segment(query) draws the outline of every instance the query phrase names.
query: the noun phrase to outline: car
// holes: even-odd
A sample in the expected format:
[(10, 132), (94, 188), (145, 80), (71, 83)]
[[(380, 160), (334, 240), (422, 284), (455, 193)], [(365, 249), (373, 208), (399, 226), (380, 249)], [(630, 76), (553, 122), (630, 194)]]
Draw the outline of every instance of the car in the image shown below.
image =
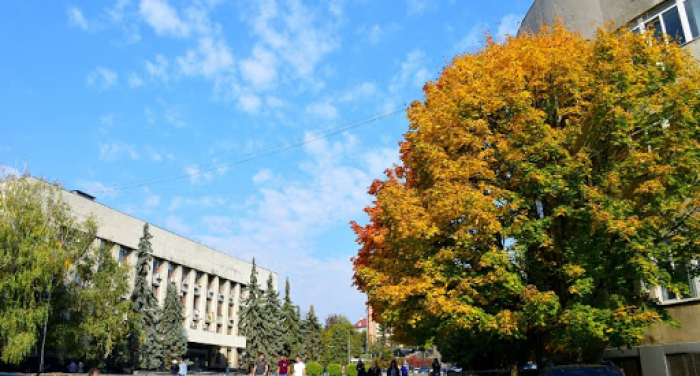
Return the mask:
[(417, 373), (428, 373), (430, 372), (430, 368), (427, 366), (421, 366), (421, 367), (417, 369)]
[(462, 372), (462, 368), (456, 365), (451, 365), (447, 370), (448, 373), (458, 373)]
[(563, 365), (559, 366), (549, 365), (540, 372), (540, 376), (625, 376), (624, 371), (611, 363), (606, 364), (592, 365), (591, 364), (577, 365)]

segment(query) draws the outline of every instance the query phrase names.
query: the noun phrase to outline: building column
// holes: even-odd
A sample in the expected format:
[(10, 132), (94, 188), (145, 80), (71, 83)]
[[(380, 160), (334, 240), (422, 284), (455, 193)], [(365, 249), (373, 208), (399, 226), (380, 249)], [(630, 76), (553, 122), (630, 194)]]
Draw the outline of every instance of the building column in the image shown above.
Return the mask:
[[(190, 325), (192, 321), (193, 317), (194, 306), (194, 293), (195, 279), (196, 271), (190, 268), (188, 275), (183, 275), (182, 281), (188, 281), (188, 288), (183, 290), (186, 295), (186, 299), (185, 306), (183, 310), (186, 318), (184, 324), (187, 329), (190, 330)], [(181, 285), (180, 285), (182, 290), (182, 283)]]
[(170, 263), (165, 260), (161, 260), (159, 269), (158, 274), (161, 278), (159, 289), (156, 297), (160, 305), (163, 306), (165, 299), (169, 282), (168, 275), (168, 271)]
[(669, 376), (665, 353), (663, 345), (658, 346), (643, 346), (639, 347), (639, 355), (641, 366), (643, 376)]
[(241, 283), (235, 283), (232, 293), (234, 297), (234, 307), (233, 311), (234, 319), (233, 335), (238, 336), (239, 320), (239, 315), (241, 300)]

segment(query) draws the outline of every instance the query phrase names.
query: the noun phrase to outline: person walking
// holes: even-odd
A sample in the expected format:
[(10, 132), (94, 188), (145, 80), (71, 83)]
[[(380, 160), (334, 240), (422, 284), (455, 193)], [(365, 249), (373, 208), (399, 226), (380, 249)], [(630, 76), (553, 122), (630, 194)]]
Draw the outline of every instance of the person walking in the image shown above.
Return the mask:
[(436, 358), (434, 358), (434, 360), (432, 363), (432, 376), (440, 376), (441, 370), (441, 366), (440, 361)]
[(368, 372), (368, 376), (382, 376), (382, 372), (378, 365), (376, 361), (374, 361), (371, 368), (370, 368)]
[(358, 376), (366, 376), (366, 373), (365, 366), (362, 360), (360, 359), (356, 367), (357, 373)]
[(179, 367), (178, 362), (177, 360), (173, 359), (171, 363), (170, 372), (171, 375), (178, 375), (179, 371)]
[(261, 353), (259, 357), (254, 366), (254, 375), (260, 376), (264, 375), (268, 375), (267, 374), (269, 370), (269, 367), (265, 360), (265, 355)]
[(302, 362), (301, 358), (298, 354), (295, 359), (295, 363), (293, 368), (294, 372), (294, 376), (307, 376), (306, 369), (306, 365)]
[(77, 372), (80, 373), (84, 373), (84, 365), (82, 361), (79, 361), (78, 363), (78, 367)]
[(78, 367), (75, 361), (71, 361), (71, 362), (68, 367), (68, 372), (71, 373), (77, 373), (78, 371)]
[(285, 355), (280, 355), (279, 357), (280, 359), (278, 363), (277, 373), (276, 371), (277, 376), (287, 376), (288, 374), (289, 367), (290, 363), (287, 359)]
[(387, 371), (387, 376), (401, 376), (400, 371), (398, 368), (396, 360), (392, 360), (389, 368)]
[(179, 358), (179, 363), (178, 376), (186, 376), (188, 371), (186, 363), (185, 363), (183, 358)]
[(401, 368), (401, 376), (408, 376), (408, 366), (406, 362), (404, 361)]

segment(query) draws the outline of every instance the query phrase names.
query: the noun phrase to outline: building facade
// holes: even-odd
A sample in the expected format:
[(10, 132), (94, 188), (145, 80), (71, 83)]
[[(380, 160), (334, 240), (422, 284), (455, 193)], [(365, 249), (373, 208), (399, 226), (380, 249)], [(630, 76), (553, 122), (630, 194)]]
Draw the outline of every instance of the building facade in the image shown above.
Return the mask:
[[(535, 0), (520, 26), (519, 34), (527, 32), (535, 33), (544, 25), (552, 26), (558, 21), (571, 30), (579, 32), (586, 38), (592, 38), (598, 28), (612, 21), (616, 27), (625, 27), (634, 33), (651, 30), (659, 37), (666, 35), (672, 39), (671, 43), (677, 43), (689, 51), (694, 58), (700, 60), (700, 0)], [(700, 279), (688, 276), (687, 281), (690, 293), (686, 296), (680, 296), (659, 287), (649, 288), (649, 294), (661, 304), (665, 306), (669, 314), (681, 325), (678, 329), (658, 323), (648, 330), (641, 346), (625, 349), (611, 349), (606, 351), (605, 357), (614, 361), (625, 369), (627, 376), (695, 376), (700, 375)]]
[[(176, 284), (184, 311), (185, 319), (183, 326), (188, 338), (188, 352), (185, 357), (194, 362), (196, 368), (225, 368), (227, 364), (232, 368), (240, 366), (247, 339), (238, 333), (238, 314), (241, 304), (247, 293), (252, 264), (223, 253), (164, 229), (151, 225), (150, 232), (152, 236), (153, 262), (149, 276), (154, 294), (162, 306), (168, 285), (171, 281)], [(112, 253), (120, 262), (135, 267), (136, 253), (145, 222), (99, 203), (90, 196), (78, 191), (66, 192), (63, 198), (78, 219), (84, 220), (92, 215), (98, 226), (98, 239), (106, 244), (113, 244)], [(274, 272), (258, 267), (258, 279), (264, 281), (272, 274), (273, 285), (277, 287), (278, 277)], [(132, 286), (135, 279), (135, 271), (132, 267), (131, 278)]]

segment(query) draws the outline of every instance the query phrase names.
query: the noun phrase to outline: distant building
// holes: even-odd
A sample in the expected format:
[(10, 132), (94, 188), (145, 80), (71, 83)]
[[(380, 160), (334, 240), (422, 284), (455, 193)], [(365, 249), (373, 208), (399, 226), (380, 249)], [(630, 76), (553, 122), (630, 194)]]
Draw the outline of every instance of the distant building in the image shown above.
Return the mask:
[[(238, 314), (242, 301), (246, 296), (252, 264), (241, 260), (154, 225), (150, 225), (153, 260), (149, 277), (155, 297), (163, 304), (168, 283), (172, 281), (176, 284), (184, 311), (185, 320), (183, 324), (188, 337), (188, 352), (186, 357), (200, 367), (224, 369), (228, 363), (231, 368), (239, 366), (246, 344), (246, 338), (238, 334)], [(78, 219), (84, 220), (93, 215), (98, 227), (98, 243), (112, 247), (112, 253), (119, 262), (136, 266), (136, 252), (145, 222), (95, 201), (94, 197), (80, 191), (64, 191), (62, 196)], [(277, 286), (277, 273), (258, 267), (259, 280), (264, 281), (272, 274), (273, 285)], [(130, 279), (133, 287), (135, 273), (133, 269)]]
[(368, 321), (367, 318), (363, 317), (353, 325), (355, 332), (359, 333), (363, 333), (367, 332)]
[[(544, 25), (554, 25), (558, 18), (568, 29), (579, 32), (586, 38), (592, 38), (598, 28), (611, 21), (636, 33), (643, 31), (653, 30), (657, 37), (667, 35), (689, 52), (695, 59), (700, 59), (700, 0), (535, 0), (521, 24), (519, 34), (526, 32), (536, 32)], [(649, 287), (649, 295), (666, 308), (669, 314), (681, 324), (680, 329), (658, 324), (648, 330), (641, 346), (625, 349), (611, 349), (606, 351), (605, 357), (614, 361), (625, 369), (627, 375), (658, 376), (695, 376), (700, 374), (700, 278), (687, 276), (687, 283), (690, 293), (686, 296), (680, 296), (659, 287)]]

